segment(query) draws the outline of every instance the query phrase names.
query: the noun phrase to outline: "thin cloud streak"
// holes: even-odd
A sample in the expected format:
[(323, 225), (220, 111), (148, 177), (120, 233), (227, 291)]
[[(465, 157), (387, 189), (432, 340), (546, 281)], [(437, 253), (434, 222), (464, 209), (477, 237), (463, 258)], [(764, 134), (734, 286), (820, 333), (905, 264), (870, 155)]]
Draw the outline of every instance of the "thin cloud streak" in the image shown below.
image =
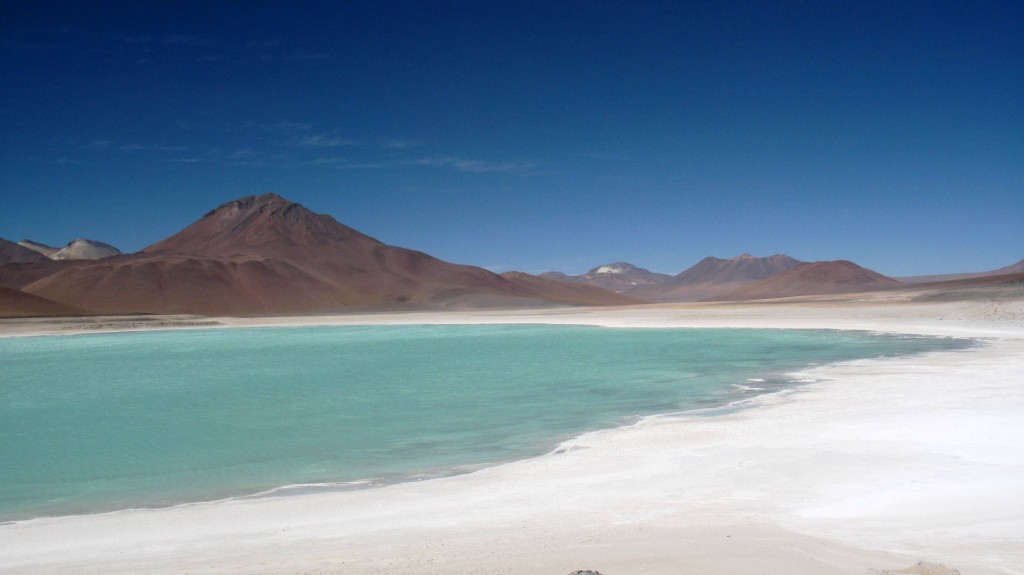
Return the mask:
[(187, 146), (174, 145), (170, 146), (166, 145), (138, 144), (126, 144), (126, 145), (117, 146), (119, 150), (132, 152), (136, 151), (151, 152), (181, 152), (189, 150)]
[(222, 45), (218, 42), (210, 39), (192, 35), (180, 34), (169, 34), (161, 39), (162, 44), (170, 46), (180, 46), (211, 49), (219, 49)]
[(309, 134), (298, 138), (291, 143), (291, 145), (303, 147), (332, 147), (355, 146), (360, 144), (358, 141), (338, 136), (327, 134)]
[(510, 162), (506, 161), (500, 162), (484, 161), (448, 156), (436, 158), (426, 158), (415, 161), (418, 165), (431, 166), (450, 167), (460, 172), (477, 173), (506, 172), (515, 172), (520, 173), (539, 166), (540, 164), (533, 162)]
[[(449, 169), (459, 173), (482, 174), (545, 175), (537, 169), (551, 164), (532, 161), (492, 160), (449, 155), (427, 156), (413, 156), (405, 151), (421, 146), (417, 141), (400, 138), (371, 138), (360, 140), (340, 135), (335, 131), (313, 131), (314, 123), (282, 121), (267, 123), (248, 122), (236, 127), (223, 127), (228, 132), (242, 132), (256, 130), (269, 135), (262, 138), (251, 132), (246, 141), (252, 146), (238, 147), (231, 151), (216, 147), (197, 147), (175, 144), (129, 142), (123, 143), (105, 139), (95, 139), (76, 148), (95, 152), (110, 151), (129, 153), (147, 153), (164, 156), (163, 161), (182, 164), (212, 163), (222, 165), (285, 168), (317, 167), (344, 170), (380, 170), (416, 168)], [(343, 149), (352, 149), (353, 153), (345, 155), (316, 155), (315, 150)], [(202, 129), (204, 124), (187, 124), (187, 129)]]

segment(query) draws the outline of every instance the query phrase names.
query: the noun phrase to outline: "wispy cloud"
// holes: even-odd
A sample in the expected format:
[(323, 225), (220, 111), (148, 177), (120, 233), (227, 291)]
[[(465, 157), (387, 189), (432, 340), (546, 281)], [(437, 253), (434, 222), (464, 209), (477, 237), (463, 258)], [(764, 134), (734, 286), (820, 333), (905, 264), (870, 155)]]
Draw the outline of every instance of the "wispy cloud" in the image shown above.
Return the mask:
[(117, 39), (123, 42), (131, 44), (147, 44), (153, 42), (154, 38), (149, 35), (127, 36), (117, 36)]
[(167, 158), (166, 161), (173, 163), (193, 164), (202, 163), (207, 163), (212, 160), (208, 157), (174, 157), (172, 158)]
[(149, 143), (117, 143), (110, 140), (102, 139), (95, 139), (79, 147), (79, 149), (92, 151), (113, 150), (125, 152), (161, 153), (184, 152), (189, 150), (188, 146), (178, 145), (157, 144)]
[(603, 153), (582, 153), (577, 155), (580, 157), (604, 161), (626, 161), (630, 159), (628, 156)]
[[(534, 161), (477, 158), (454, 155), (424, 155), (424, 144), (410, 139), (373, 136), (351, 137), (336, 129), (325, 129), (312, 123), (288, 120), (276, 122), (248, 122), (219, 126), (201, 122), (179, 122), (178, 127), (184, 132), (217, 131), (223, 146), (205, 145), (198, 141), (193, 145), (159, 142), (122, 142), (98, 138), (85, 143), (69, 141), (76, 149), (98, 154), (102, 152), (131, 154), (179, 164), (194, 164), (207, 163), (213, 165), (276, 168), (315, 168), (341, 170), (385, 170), (444, 169), (466, 174), (506, 174), (520, 176), (542, 176), (551, 164)], [(194, 140), (195, 134), (188, 134), (187, 138)], [(208, 143), (219, 140), (207, 138)]]
[(127, 144), (118, 146), (119, 150), (124, 151), (135, 152), (139, 151), (144, 152), (178, 152), (187, 151), (189, 147), (177, 145), (140, 144)]
[(309, 123), (285, 121), (280, 122), (268, 123), (259, 124), (259, 127), (264, 130), (270, 132), (281, 132), (291, 134), (308, 131), (312, 129), (313, 125)]
[(384, 140), (381, 145), (386, 148), (396, 150), (406, 149), (418, 146), (419, 143), (411, 140), (401, 139), (392, 139), (388, 140)]
[(319, 133), (321, 134), (308, 134), (295, 138), (291, 143), (291, 145), (306, 147), (331, 147), (352, 146), (359, 145), (359, 142), (355, 140), (336, 135)]
[(489, 161), (447, 156), (434, 158), (423, 158), (415, 161), (417, 165), (429, 166), (450, 167), (458, 171), (472, 173), (505, 172), (523, 172), (538, 167), (539, 163), (531, 162)]
[(325, 51), (316, 52), (314, 51), (297, 51), (289, 53), (269, 53), (265, 52), (256, 54), (256, 57), (266, 62), (307, 61), (319, 61), (328, 60), (334, 57), (336, 53)]
[(165, 36), (161, 39), (161, 43), (168, 46), (181, 46), (193, 48), (218, 49), (221, 47), (221, 43), (213, 39), (199, 36), (183, 34), (170, 34)]

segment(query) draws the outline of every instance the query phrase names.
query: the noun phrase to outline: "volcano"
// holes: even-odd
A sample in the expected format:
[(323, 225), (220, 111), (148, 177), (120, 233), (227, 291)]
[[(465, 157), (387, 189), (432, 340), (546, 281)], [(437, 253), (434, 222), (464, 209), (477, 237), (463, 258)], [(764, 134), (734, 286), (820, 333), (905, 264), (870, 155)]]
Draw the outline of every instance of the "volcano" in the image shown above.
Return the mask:
[(456, 308), (559, 304), (608, 305), (638, 303), (635, 299), (595, 288), (583, 292), (563, 282), (531, 276), (504, 277), (478, 267), (449, 263), (415, 250), (391, 246), (275, 194), (246, 197), (223, 204), (179, 232), (132, 255), (111, 257), (58, 271), (22, 287), (23, 291), (55, 302), (98, 313), (188, 313), (206, 315), (264, 315), (342, 311), (355, 309)]
[(757, 257), (746, 253), (736, 257), (725, 259), (714, 257), (707, 257), (688, 269), (659, 284), (635, 289), (627, 293), (643, 298), (660, 301), (695, 301), (715, 297), (778, 274), (803, 263), (791, 257), (781, 254), (765, 257)]
[(804, 263), (760, 281), (745, 286), (715, 298), (721, 300), (743, 300), (775, 298), (796, 296), (862, 292), (894, 288), (906, 285), (902, 282), (845, 260)]

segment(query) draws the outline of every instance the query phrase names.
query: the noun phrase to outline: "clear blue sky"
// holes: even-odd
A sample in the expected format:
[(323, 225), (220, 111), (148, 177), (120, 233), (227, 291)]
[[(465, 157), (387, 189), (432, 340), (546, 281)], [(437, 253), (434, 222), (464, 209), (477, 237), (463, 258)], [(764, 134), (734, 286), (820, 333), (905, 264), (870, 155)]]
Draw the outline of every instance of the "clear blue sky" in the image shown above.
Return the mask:
[(705, 256), (785, 253), (804, 260), (849, 259), (892, 276), (992, 269), (1024, 258), (1024, 3), (1016, 2), (442, 2), (434, 1), (252, 2), (60, 2), (4, 0), (0, 13), (0, 237), (62, 244), (76, 237), (94, 238), (133, 252), (171, 234), (230, 198), (273, 191), (391, 244), (418, 249), (447, 260), (504, 270), (579, 272), (620, 259), (658, 271), (676, 274)]

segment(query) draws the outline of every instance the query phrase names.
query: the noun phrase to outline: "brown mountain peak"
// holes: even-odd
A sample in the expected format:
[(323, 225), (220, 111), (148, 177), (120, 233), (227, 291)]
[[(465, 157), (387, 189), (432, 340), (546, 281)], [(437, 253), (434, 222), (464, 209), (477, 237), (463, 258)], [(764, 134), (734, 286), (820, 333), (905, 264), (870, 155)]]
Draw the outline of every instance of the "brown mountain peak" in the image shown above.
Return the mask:
[(903, 283), (847, 260), (836, 260), (805, 263), (801, 263), (782, 272), (715, 298), (725, 300), (737, 300), (760, 299), (796, 296), (860, 292), (892, 288), (904, 285)]
[(237, 199), (223, 204), (180, 232), (143, 250), (147, 253), (180, 253), (222, 256), (243, 255), (261, 257), (293, 256), (296, 249), (328, 249), (353, 241), (376, 244), (380, 242), (340, 223), (329, 215), (315, 213), (301, 205), (273, 193)]

